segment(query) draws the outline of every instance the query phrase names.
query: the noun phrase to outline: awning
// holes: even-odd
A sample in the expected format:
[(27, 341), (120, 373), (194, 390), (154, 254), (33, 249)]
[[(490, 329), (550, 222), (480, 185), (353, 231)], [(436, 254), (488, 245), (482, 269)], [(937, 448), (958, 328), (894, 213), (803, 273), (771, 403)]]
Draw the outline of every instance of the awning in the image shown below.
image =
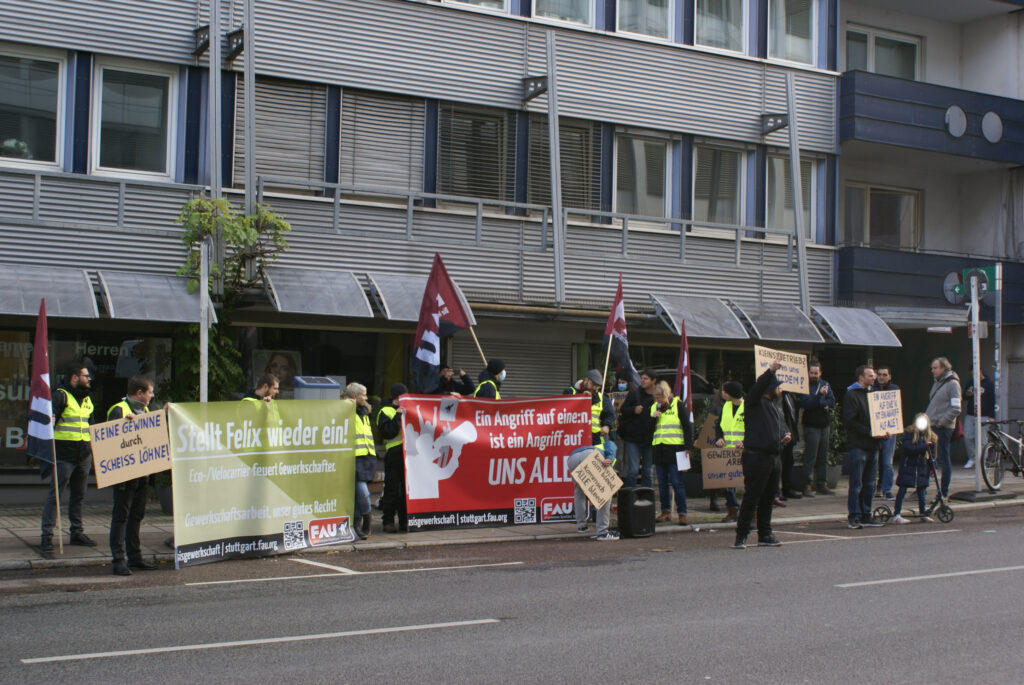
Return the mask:
[(98, 318), (98, 311), (92, 284), (86, 270), (64, 267), (44, 267), (15, 264), (0, 264), (0, 314), (27, 315), (38, 316), (41, 299), (45, 299), (47, 315), (51, 317), (84, 318)]
[[(427, 276), (414, 276), (401, 274), (379, 273), (368, 273), (372, 296), (388, 319), (398, 321), (418, 321), (427, 280)], [(456, 282), (455, 287), (464, 309), (468, 315), (472, 326), (476, 324), (474, 316), (460, 287)]]
[(169, 275), (159, 275), (103, 270), (98, 272), (99, 281), (107, 310), (112, 318), (119, 319), (190, 323), (199, 323), (200, 305), (200, 292), (188, 293), (187, 278)]
[(731, 300), (732, 304), (739, 309), (749, 322), (756, 337), (760, 340), (809, 343), (820, 343), (824, 341), (820, 333), (811, 320), (794, 305), (781, 303), (765, 303), (739, 302)]
[(875, 313), (866, 309), (825, 306), (813, 306), (812, 310), (815, 323), (835, 342), (845, 345), (888, 347), (901, 347), (900, 341), (884, 321)]
[(891, 327), (904, 328), (924, 328), (936, 326), (941, 327), (947, 326), (960, 327), (966, 326), (969, 322), (968, 308), (952, 307), (918, 307), (878, 306), (873, 308), (875, 313)]
[(290, 313), (362, 318), (373, 318), (373, 313), (362, 286), (352, 271), (295, 268), (275, 266), (267, 269), (267, 283), (274, 306), (279, 312)]
[(677, 334), (681, 333), (680, 323), (685, 322), (687, 337), (709, 338), (746, 339), (750, 337), (741, 322), (726, 303), (716, 298), (657, 294), (651, 293), (650, 298), (656, 313), (667, 326)]

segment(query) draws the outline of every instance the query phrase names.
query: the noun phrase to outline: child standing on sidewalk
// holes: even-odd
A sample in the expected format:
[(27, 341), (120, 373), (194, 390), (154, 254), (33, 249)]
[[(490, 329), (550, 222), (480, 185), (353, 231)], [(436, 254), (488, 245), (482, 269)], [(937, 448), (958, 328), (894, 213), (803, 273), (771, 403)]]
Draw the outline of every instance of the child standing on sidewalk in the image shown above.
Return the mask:
[(931, 518), (925, 515), (926, 507), (926, 494), (930, 476), (929, 467), (929, 450), (936, 444), (937, 436), (931, 429), (930, 422), (926, 414), (920, 413), (915, 417), (914, 424), (906, 428), (902, 440), (899, 472), (896, 482), (898, 489), (895, 499), (893, 522), (897, 524), (908, 524), (908, 520), (900, 515), (902, 504), (908, 488), (915, 487), (922, 521), (931, 522)]

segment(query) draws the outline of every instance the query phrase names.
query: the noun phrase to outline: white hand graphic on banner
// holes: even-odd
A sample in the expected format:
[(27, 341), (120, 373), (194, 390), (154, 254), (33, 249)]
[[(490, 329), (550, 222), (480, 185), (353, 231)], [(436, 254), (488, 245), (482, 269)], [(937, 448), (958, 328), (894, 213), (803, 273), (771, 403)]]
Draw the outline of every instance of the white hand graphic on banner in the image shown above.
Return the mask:
[(444, 429), (438, 438), (434, 438), (435, 424), (420, 416), (420, 431), (407, 422), (404, 427), (404, 443), (406, 447), (407, 487), (409, 499), (436, 499), (439, 495), (439, 481), (450, 478), (459, 467), (459, 459), (463, 446), (476, 440), (477, 432), (474, 425), (467, 421), (450, 430)]

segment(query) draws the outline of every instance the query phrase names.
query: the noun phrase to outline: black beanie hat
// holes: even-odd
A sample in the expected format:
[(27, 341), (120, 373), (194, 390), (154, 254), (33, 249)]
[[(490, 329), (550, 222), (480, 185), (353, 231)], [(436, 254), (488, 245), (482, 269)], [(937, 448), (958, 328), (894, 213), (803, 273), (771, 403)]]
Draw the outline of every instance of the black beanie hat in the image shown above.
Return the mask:
[(497, 376), (499, 374), (505, 369), (505, 365), (503, 361), (499, 359), (494, 358), (489, 361), (486, 368), (489, 373), (493, 376)]
[(408, 393), (407, 385), (397, 382), (390, 385), (390, 395), (392, 399), (398, 398), (401, 395)]
[(724, 384), (723, 388), (723, 392), (733, 398), (740, 399), (743, 397), (743, 389), (741, 384), (736, 381), (729, 381)]

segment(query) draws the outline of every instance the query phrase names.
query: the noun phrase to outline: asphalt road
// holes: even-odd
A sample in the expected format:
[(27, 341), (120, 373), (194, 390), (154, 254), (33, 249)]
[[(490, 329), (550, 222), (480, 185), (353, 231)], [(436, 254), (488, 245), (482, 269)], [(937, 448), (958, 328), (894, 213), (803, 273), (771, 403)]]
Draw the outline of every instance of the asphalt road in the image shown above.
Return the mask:
[(105, 568), (13, 573), (0, 575), (0, 682), (142, 682), (504, 683), (641, 681), (659, 683), (1003, 683), (1024, 681), (1024, 658), (1016, 642), (1024, 617), (1024, 507), (1009, 507), (959, 516), (950, 524), (920, 524), (851, 531), (834, 523), (781, 529), (782, 548), (729, 549), (732, 531), (692, 533), (610, 543), (576, 540), (332, 554), (217, 564), (176, 572), (165, 570), (115, 580)]

